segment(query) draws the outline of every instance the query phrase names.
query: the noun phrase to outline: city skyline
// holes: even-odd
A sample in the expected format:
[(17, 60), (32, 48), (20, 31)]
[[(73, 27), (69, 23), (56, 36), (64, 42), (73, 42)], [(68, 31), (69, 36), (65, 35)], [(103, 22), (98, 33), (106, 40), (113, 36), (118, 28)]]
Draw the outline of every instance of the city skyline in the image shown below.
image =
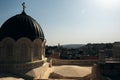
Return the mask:
[(0, 3), (0, 10), (1, 8), (0, 14), (1, 12), (0, 21), (0, 26), (8, 19), (13, 16), (22, 12), (22, 3), (24, 2), (26, 3), (26, 7), (25, 12), (36, 20), (41, 26), (45, 35), (45, 37), (47, 41), (47, 45), (57, 45), (58, 43), (63, 44), (77, 44), (96, 43), (107, 43), (111, 42), (120, 41), (120, 35), (119, 37), (120, 31), (119, 32), (120, 26), (120, 1), (118, 0), (48, 0), (35, 0), (37, 1), (31, 0), (32, 1), (24, 0), (14, 0), (10, 1), (6, 0), (1, 0)]

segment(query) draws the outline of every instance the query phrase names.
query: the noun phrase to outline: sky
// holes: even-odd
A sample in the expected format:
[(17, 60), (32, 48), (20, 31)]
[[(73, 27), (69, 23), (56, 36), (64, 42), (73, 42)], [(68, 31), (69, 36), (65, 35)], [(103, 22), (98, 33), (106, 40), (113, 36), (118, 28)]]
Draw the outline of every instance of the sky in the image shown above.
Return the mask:
[(58, 43), (63, 44), (78, 44), (97, 43), (111, 43), (116, 41), (120, 41), (120, 0), (0, 0), (0, 26), (8, 19), (13, 16), (22, 12), (22, 3), (25, 2), (26, 7), (25, 12), (36, 20), (41, 26), (43, 30), (45, 37), (47, 41), (46, 45), (57, 45)]

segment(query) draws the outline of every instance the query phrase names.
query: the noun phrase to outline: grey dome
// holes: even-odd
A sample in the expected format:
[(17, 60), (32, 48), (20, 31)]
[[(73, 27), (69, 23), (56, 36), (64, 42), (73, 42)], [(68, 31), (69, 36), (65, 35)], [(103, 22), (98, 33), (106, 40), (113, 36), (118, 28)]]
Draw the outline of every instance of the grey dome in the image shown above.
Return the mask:
[(26, 37), (32, 40), (35, 40), (33, 39), (40, 38), (43, 42), (44, 38), (44, 34), (41, 27), (40, 26), (36, 21), (36, 19), (35, 21), (32, 17), (28, 16), (24, 11), (22, 13), (14, 16), (9, 19), (1, 26), (0, 31), (0, 40), (1, 40), (6, 37), (10, 37), (14, 39), (15, 40), (17, 40), (22, 37)]

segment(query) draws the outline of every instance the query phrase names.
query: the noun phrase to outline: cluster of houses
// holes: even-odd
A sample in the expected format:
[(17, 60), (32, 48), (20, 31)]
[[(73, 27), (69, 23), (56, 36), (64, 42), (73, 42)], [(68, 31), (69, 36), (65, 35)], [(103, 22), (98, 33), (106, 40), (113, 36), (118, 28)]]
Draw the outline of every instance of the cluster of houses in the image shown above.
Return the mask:
[(105, 56), (108, 58), (112, 57), (113, 45), (116, 43), (106, 43), (106, 44), (101, 43), (99, 44), (88, 44), (78, 48), (65, 48), (61, 46), (46, 46), (46, 56), (48, 57), (60, 59), (94, 59), (98, 58), (98, 57), (99, 50), (104, 50), (105, 52)]

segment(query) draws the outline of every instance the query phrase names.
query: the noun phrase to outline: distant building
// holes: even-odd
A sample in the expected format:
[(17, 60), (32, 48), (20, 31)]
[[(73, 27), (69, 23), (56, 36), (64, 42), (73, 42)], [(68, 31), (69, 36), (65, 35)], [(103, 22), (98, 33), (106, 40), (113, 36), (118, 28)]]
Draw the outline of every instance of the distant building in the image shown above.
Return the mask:
[(116, 60), (120, 60), (120, 42), (115, 42), (113, 45), (113, 58), (118, 59)]

